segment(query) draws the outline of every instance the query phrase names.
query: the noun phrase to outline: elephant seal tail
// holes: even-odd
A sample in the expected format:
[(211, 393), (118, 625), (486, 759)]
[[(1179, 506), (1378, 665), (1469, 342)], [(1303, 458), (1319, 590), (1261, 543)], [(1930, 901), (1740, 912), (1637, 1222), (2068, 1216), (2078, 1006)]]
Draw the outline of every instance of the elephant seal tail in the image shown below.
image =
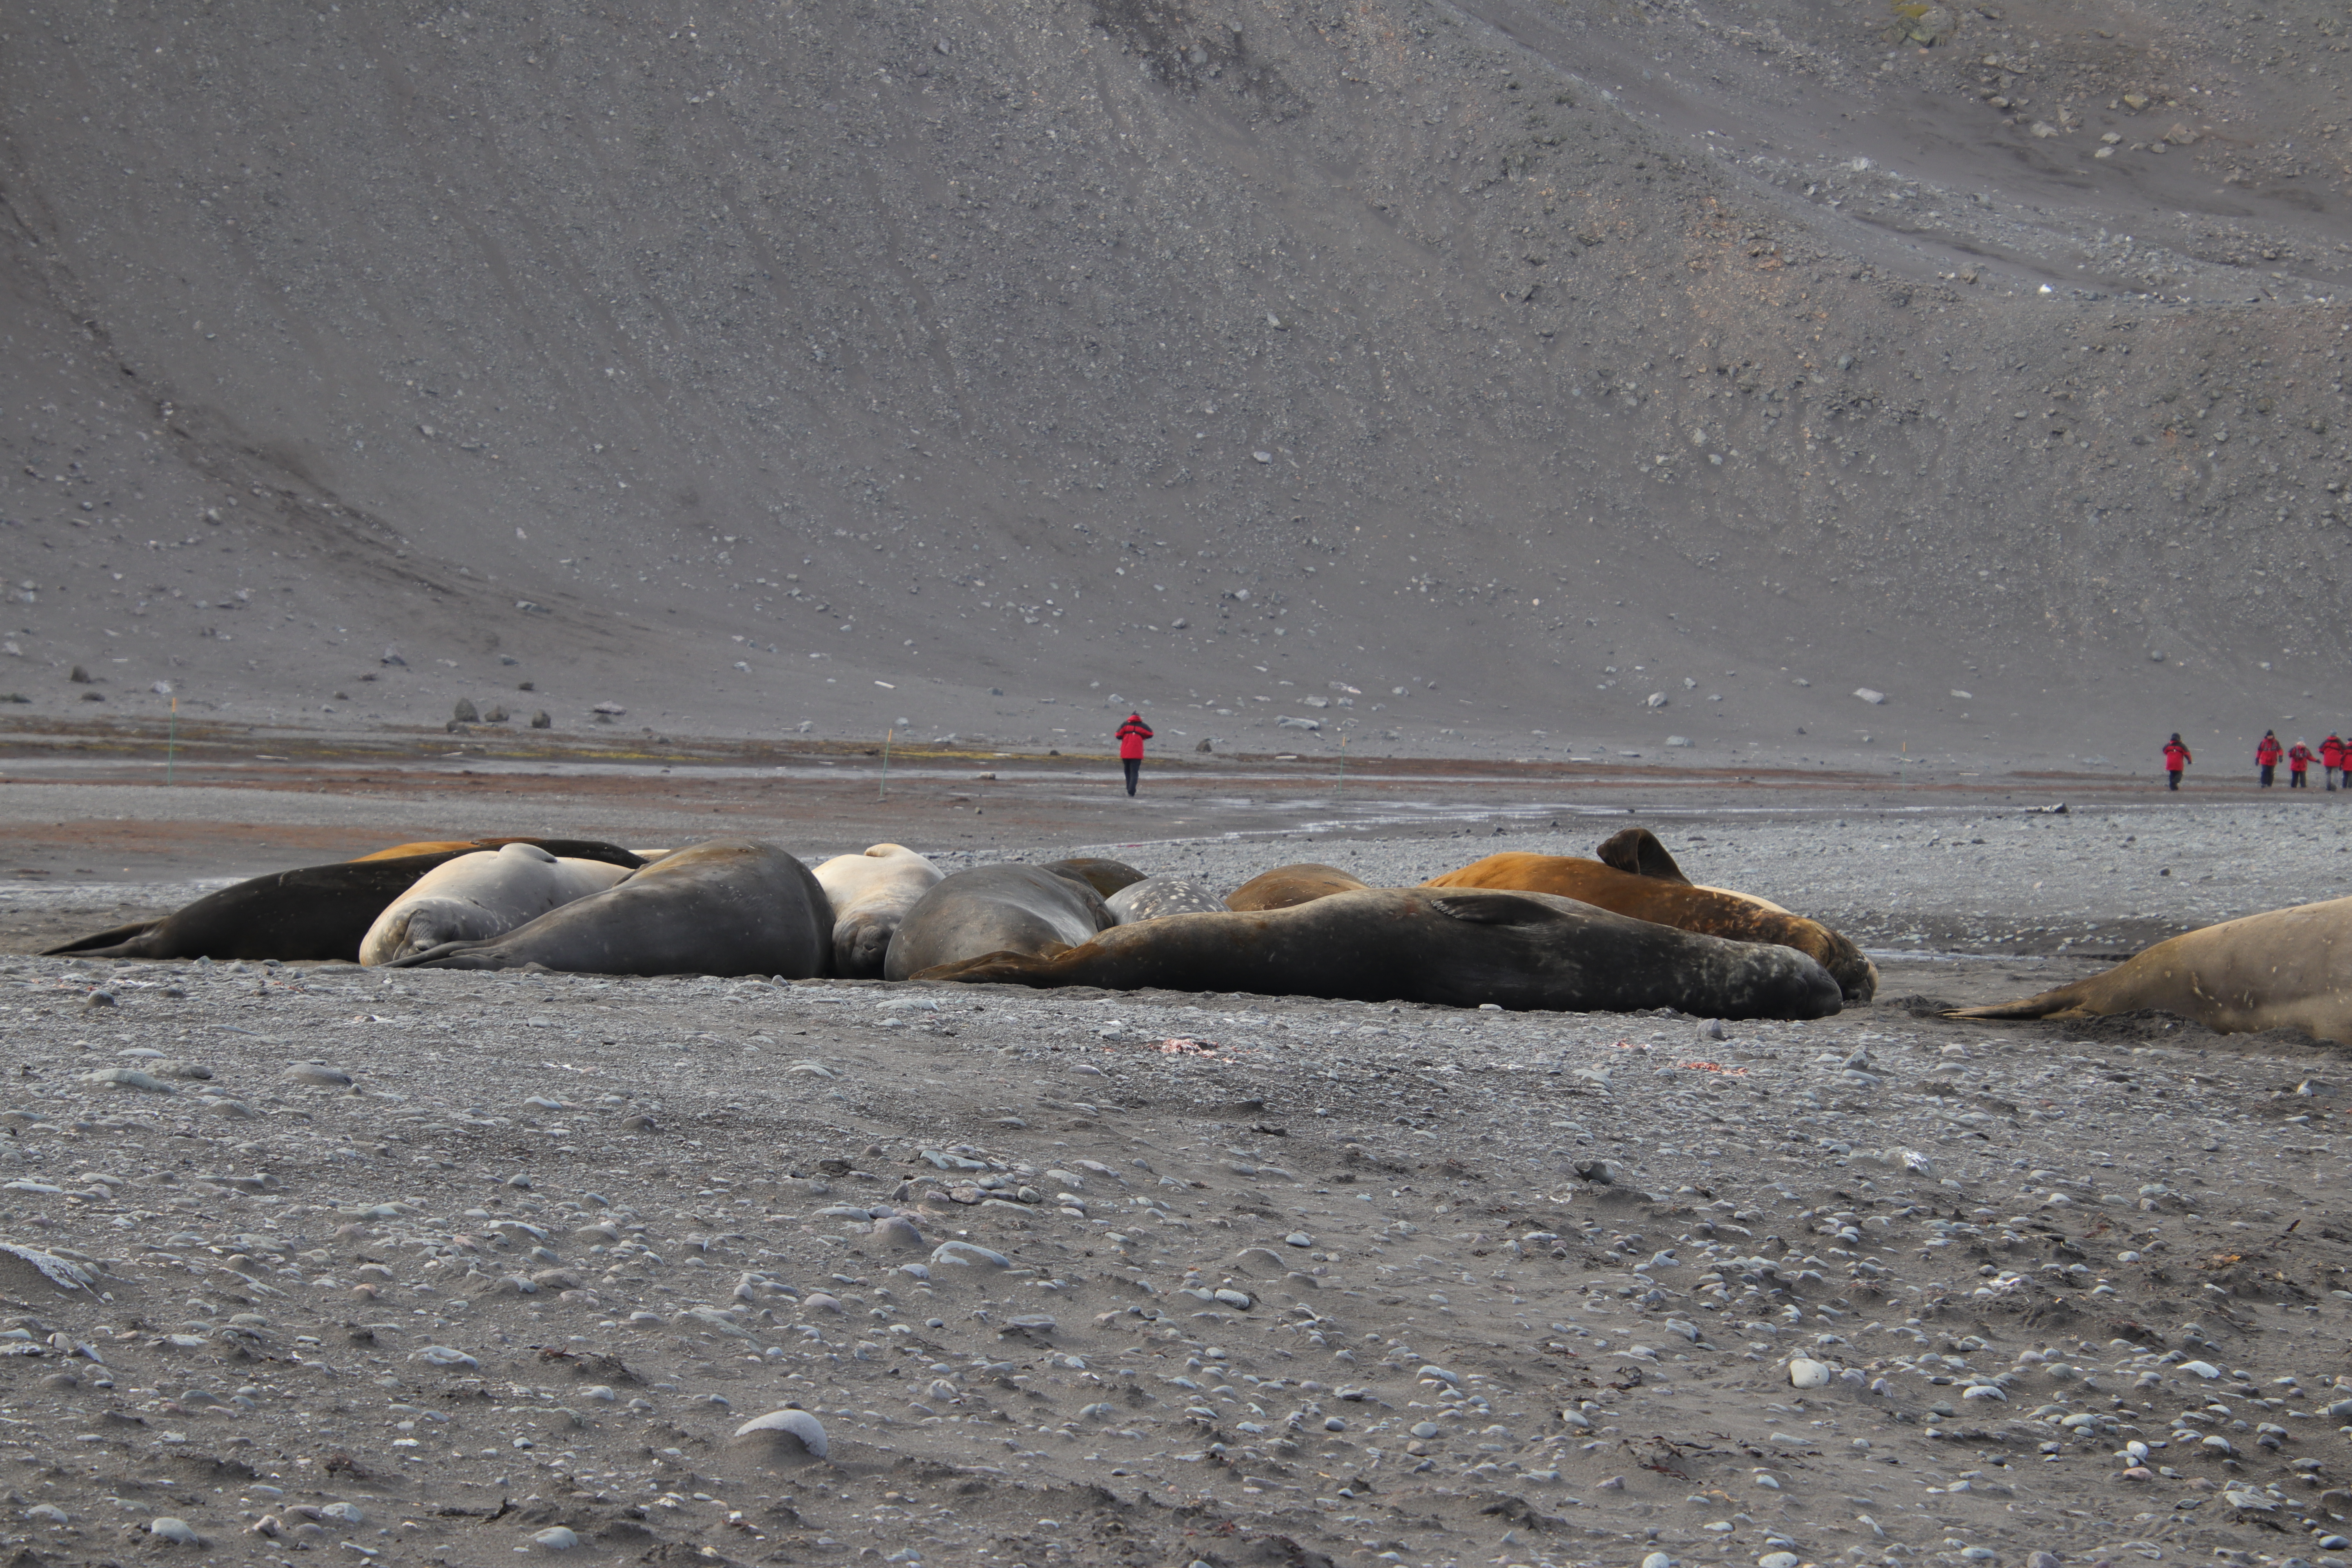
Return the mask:
[(163, 922), (158, 918), (136, 922), (100, 932), (43, 951), (42, 956), (138, 957), (152, 956), (140, 940)]
[(2027, 1020), (2086, 1012), (2088, 980), (2055, 989), (2017, 1002), (1953, 1010), (1941, 1015), (1950, 1018), (1983, 1020)]

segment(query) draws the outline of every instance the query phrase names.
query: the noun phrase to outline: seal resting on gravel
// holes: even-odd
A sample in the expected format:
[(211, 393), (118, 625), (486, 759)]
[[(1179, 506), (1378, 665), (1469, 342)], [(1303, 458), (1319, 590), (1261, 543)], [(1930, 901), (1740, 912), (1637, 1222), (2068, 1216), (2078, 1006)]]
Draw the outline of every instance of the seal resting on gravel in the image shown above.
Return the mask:
[(1195, 880), (1176, 877), (1152, 877), (1121, 889), (1106, 901), (1118, 924), (1126, 925), (1174, 914), (1225, 912), (1229, 906), (1209, 888)]
[(536, 966), (554, 972), (638, 975), (674, 974), (818, 976), (827, 973), (832, 950), (833, 913), (824, 889), (803, 863), (774, 844), (750, 838), (721, 838), (675, 850), (607, 889), (562, 906), (484, 942), (446, 943), (383, 966), (504, 971)]
[(1956, 1010), (1944, 1016), (1960, 1019), (2001, 1020), (2094, 1016), (2142, 1010), (2160, 1010), (2192, 1020), (2218, 1033), (2251, 1033), (2288, 1026), (2336, 1044), (2352, 1044), (2352, 897), (2260, 913), (2190, 931), (2151, 946), (2111, 970), (2015, 1003)]
[(1578, 900), (1616, 912), (1702, 934), (1790, 946), (1812, 957), (1838, 980), (1847, 1003), (1867, 1002), (1874, 995), (1878, 976), (1874, 966), (1850, 940), (1827, 927), (1754, 895), (1691, 883), (1663, 845), (1645, 828), (1628, 828), (1601, 845), (1598, 859), (1504, 851), (1422, 883), (1423, 887), (1474, 888), (1542, 892)]
[(560, 858), (533, 844), (514, 840), (495, 850), (461, 854), (431, 870), (380, 914), (359, 946), (359, 963), (372, 966), (453, 942), (480, 941), (498, 936), (556, 908), (608, 889), (631, 874), (629, 868), (605, 861)]
[(1176, 915), (1105, 931), (1084, 944), (1055, 953), (997, 953), (925, 970), (916, 977), (928, 980), (1248, 993), (1375, 1002), (1411, 1001), (1464, 1008), (1492, 1003), (1514, 1010), (1627, 1011), (1664, 1007), (1726, 1019), (1821, 1017), (1841, 1010), (1841, 987), (1815, 960), (1789, 947), (1723, 940), (1612, 913), (1581, 902), (1546, 894), (1417, 889), (1346, 890), (1278, 910)]
[(523, 837), (499, 837), (460, 841), (423, 841), (395, 846), (354, 858), (354, 863), (431, 854), (461, 854), (466, 852), (496, 850), (512, 843), (538, 847), (559, 858), (601, 861), (632, 868), (646, 862), (647, 858), (619, 847), (601, 842)]
[(426, 873), (474, 849), (467, 848), (393, 858), (342, 862), (272, 873), (207, 894), (167, 916), (125, 925), (47, 950), (45, 955), (165, 959), (356, 961), (362, 942), (382, 911)]
[(1029, 956), (1058, 952), (1086, 942), (1115, 921), (1096, 884), (1065, 861), (1044, 867), (1005, 863), (973, 868), (950, 874), (926, 892), (905, 915), (891, 942), (883, 973), (886, 980), (905, 980), (919, 971), (1003, 952)]
[(1286, 909), (1338, 893), (1367, 889), (1369, 885), (1342, 869), (1318, 863), (1299, 863), (1276, 868), (1248, 880), (1224, 900), (1228, 910), (1244, 912)]
[(890, 942), (908, 910), (945, 875), (932, 861), (906, 847), (888, 843), (871, 846), (860, 854), (837, 856), (814, 867), (814, 875), (826, 892), (834, 910), (833, 973), (841, 978), (877, 978), (882, 974)]

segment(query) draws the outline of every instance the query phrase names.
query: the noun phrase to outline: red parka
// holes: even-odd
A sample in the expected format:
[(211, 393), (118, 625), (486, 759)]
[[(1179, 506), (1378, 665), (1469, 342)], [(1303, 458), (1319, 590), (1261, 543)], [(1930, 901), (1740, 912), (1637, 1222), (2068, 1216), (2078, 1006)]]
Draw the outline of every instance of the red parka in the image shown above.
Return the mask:
[(2284, 754), (2284, 750), (2273, 735), (2266, 735), (2258, 746), (2255, 761), (2258, 766), (2273, 767), (2278, 763)]
[(2314, 759), (2314, 754), (2305, 743), (2298, 742), (2286, 753), (2291, 773), (2306, 773), (2309, 764)]
[(1131, 714), (1115, 733), (1119, 742), (1119, 753), (1121, 760), (1141, 760), (1144, 755), (1144, 741), (1153, 737), (1154, 731), (1141, 721), (1139, 714)]
[(2164, 748), (2165, 765), (2168, 771), (2174, 772), (2185, 771), (2191, 762), (2190, 752), (2185, 745), (2176, 742), (2168, 743)]
[(2323, 766), (2328, 769), (2339, 769), (2344, 766), (2345, 746), (2339, 737), (2332, 733), (2323, 741), (2318, 754)]

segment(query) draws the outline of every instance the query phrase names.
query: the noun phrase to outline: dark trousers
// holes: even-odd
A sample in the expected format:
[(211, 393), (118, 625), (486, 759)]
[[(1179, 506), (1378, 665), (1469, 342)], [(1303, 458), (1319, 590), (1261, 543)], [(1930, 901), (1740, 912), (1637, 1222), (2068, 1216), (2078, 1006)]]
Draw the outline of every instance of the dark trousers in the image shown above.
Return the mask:
[(2168, 771), (2168, 789), (2172, 791), (2178, 791), (2182, 776), (2182, 771), (2178, 769)]
[(1126, 792), (1130, 796), (1136, 795), (1141, 764), (1141, 759), (1121, 759), (1125, 773)]
[(2291, 788), (2307, 788), (2307, 775), (2305, 770), (2298, 768), (2291, 770), (2289, 783)]
[(2260, 769), (2260, 787), (2270, 787), (2273, 784), (2274, 765), (2263, 765)]

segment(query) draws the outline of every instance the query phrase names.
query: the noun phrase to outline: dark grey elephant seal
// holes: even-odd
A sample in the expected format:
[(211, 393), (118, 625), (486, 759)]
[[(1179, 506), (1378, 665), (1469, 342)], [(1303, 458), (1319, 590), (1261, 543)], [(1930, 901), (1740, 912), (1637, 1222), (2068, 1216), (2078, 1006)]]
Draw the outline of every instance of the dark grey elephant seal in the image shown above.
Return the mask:
[(1548, 894), (1418, 889), (1340, 891), (1287, 908), (1245, 912), (1181, 914), (1108, 931), (1082, 945), (1054, 954), (997, 953), (924, 972), (922, 979), (1297, 995), (1370, 1002), (1409, 1001), (1463, 1007), (1622, 1012), (1664, 1007), (1720, 1018), (1813, 1018), (1841, 1010), (1841, 986), (1817, 961), (1790, 947), (1730, 941), (1676, 930)]
[(1152, 877), (1121, 889), (1106, 900), (1118, 924), (1125, 925), (1181, 913), (1225, 913), (1226, 903), (1204, 884), (1185, 878)]
[(538, 966), (564, 973), (644, 975), (675, 974), (819, 976), (828, 972), (835, 922), (828, 897), (806, 865), (777, 846), (758, 839), (725, 838), (675, 850), (604, 891), (569, 903), (490, 941), (444, 944), (383, 966), (497, 970)]
[(922, 970), (999, 952), (1037, 954), (1082, 944), (1116, 922), (1095, 884), (1076, 870), (998, 863), (955, 872), (931, 888), (906, 913), (894, 934), (883, 971), (885, 980), (903, 980)]

